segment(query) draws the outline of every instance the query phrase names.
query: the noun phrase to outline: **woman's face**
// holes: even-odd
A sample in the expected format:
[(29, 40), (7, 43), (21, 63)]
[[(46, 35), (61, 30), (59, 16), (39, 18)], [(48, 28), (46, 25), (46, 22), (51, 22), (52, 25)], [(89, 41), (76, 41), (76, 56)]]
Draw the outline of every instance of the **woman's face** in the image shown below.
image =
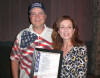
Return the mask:
[(60, 24), (58, 32), (63, 40), (71, 40), (75, 30), (73, 27), (72, 22), (69, 20), (63, 20)]

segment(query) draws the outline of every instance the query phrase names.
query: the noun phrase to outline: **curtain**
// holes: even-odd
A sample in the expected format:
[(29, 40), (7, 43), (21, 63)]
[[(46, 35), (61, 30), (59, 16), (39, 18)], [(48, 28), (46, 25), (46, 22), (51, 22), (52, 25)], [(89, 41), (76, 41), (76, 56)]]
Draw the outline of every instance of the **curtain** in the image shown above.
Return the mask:
[(78, 26), (79, 26), (81, 39), (83, 39), (85, 41), (89, 41), (91, 40), (93, 35), (92, 36), (93, 24), (93, 0), (1, 0), (0, 5), (1, 6), (0, 9), (1, 9), (0, 16), (0, 41), (14, 41), (15, 38), (18, 33), (23, 29), (27, 27), (29, 27), (28, 14), (27, 14), (28, 12), (27, 11), (29, 4), (33, 2), (38, 1), (42, 2), (46, 8), (46, 12), (48, 16), (46, 22), (47, 26), (52, 27), (53, 24), (57, 18), (63, 15), (68, 15), (72, 17), (75, 21)]

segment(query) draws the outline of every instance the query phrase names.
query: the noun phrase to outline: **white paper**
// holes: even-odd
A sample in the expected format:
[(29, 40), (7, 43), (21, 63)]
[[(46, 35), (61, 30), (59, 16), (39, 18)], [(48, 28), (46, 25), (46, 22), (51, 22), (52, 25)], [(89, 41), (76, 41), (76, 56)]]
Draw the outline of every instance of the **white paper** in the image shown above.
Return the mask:
[(40, 58), (39, 65), (39, 69), (37, 73), (34, 72), (34, 75), (37, 75), (37, 78), (57, 78), (58, 72), (59, 67), (60, 55), (59, 53), (55, 53), (45, 52), (40, 52)]

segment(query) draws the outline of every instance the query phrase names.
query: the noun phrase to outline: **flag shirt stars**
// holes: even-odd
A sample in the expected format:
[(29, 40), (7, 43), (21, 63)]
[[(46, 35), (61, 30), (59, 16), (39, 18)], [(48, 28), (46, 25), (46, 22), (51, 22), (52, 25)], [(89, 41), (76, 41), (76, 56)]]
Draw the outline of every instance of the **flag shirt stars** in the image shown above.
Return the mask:
[(23, 48), (27, 47), (28, 46), (35, 41), (38, 37), (37, 35), (28, 31), (24, 31), (21, 37), (21, 42), (20, 47)]

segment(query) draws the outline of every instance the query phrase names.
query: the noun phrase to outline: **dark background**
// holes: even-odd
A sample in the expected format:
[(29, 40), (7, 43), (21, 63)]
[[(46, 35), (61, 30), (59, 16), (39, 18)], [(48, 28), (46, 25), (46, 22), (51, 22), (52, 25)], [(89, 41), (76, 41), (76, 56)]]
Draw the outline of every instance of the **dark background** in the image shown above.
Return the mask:
[(92, 52), (93, 34), (94, 22), (94, 11), (95, 13), (94, 4), (94, 0), (0, 0), (0, 53), (0, 78), (11, 78), (10, 60), (10, 56), (11, 48), (15, 39), (17, 34), (24, 28), (29, 27), (29, 24), (27, 12), (28, 7), (31, 2), (40, 1), (43, 3), (46, 8), (46, 12), (48, 16), (47, 20), (46, 22), (47, 26), (52, 27), (53, 24), (55, 20), (59, 17), (63, 15), (68, 15), (72, 17), (74, 19), (80, 30), (80, 38), (85, 41), (87, 46), (88, 46), (88, 56), (89, 60), (88, 67), (88, 74), (94, 74), (94, 65), (95, 67), (94, 60), (96, 58), (91, 56), (95, 55), (95, 52)]

